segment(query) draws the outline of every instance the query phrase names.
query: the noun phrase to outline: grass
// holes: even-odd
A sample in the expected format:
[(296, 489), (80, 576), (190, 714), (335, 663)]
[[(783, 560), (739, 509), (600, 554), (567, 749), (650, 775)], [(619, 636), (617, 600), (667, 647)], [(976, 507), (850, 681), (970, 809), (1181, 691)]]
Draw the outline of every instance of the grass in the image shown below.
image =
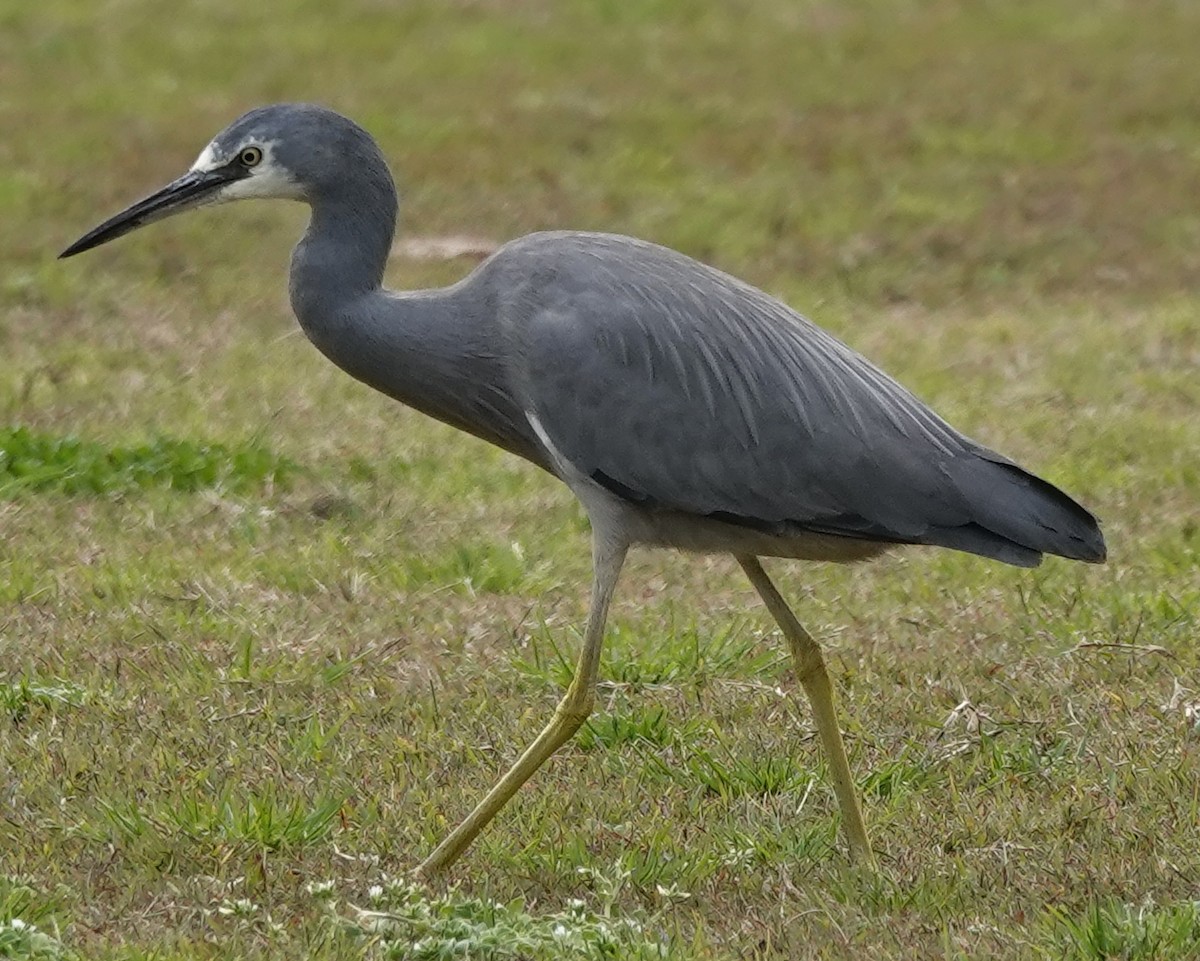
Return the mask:
[[(611, 910), (618, 894), (629, 880), (629, 871), (608, 876), (581, 868), (581, 873), (597, 888), (598, 909), (590, 910), (583, 899), (572, 899), (563, 911), (531, 916), (519, 900), (504, 904), (465, 897), (453, 892), (432, 899), (422, 887), (409, 882), (389, 879), (368, 889), (371, 909), (351, 908), (353, 920), (344, 919), (331, 909), (336, 924), (356, 937), (369, 940), (383, 957), (423, 961), (456, 956), (500, 961), (509, 958), (519, 961), (553, 961), (560, 958), (601, 959), (611, 958), (660, 959), (666, 955), (666, 945), (654, 935), (655, 918), (612, 917)], [(316, 893), (331, 902), (332, 889), (321, 889)], [(672, 893), (662, 889), (661, 898), (668, 904)]]
[(1063, 917), (1058, 920), (1065, 957), (1101, 961), (1108, 958), (1139, 959), (1182, 958), (1193, 956), (1200, 941), (1200, 903), (1193, 901), (1161, 907), (1148, 903), (1137, 907), (1125, 904), (1095, 904), (1083, 918)]
[[(356, 2), (340, 17), (312, 0), (165, 5), (47, 0), (0, 9), (0, 732), (0, 957), (85, 959), (492, 957), (1187, 959), (1195, 956), (1200, 865), (1200, 467), (1200, 206), (1200, 127), (1194, 115), (1200, 11), (1175, 2), (963, 4), (956, 0), (738, 3)], [(911, 551), (865, 567), (773, 566), (826, 651), (881, 870), (871, 876), (847, 864), (823, 759), (773, 625), (730, 560), (644, 552), (631, 559), (614, 609), (596, 717), (528, 786), (441, 885), (419, 888), (400, 882), (549, 718), (578, 641), (589, 574), (586, 521), (564, 488), (531, 468), (375, 395), (323, 361), (295, 330), (281, 274), (304, 211), (285, 205), (239, 205), (155, 226), (65, 264), (53, 255), (95, 222), (174, 176), (244, 107), (277, 99), (320, 99), (356, 117), (375, 133), (402, 180), (407, 234), (505, 239), (534, 228), (572, 226), (634, 233), (684, 249), (788, 299), (899, 377), (964, 430), (1064, 485), (1104, 518), (1112, 559), (1103, 569), (1052, 561), (1030, 573), (947, 552)], [(392, 286), (445, 284), (472, 265), (394, 257)]]
[(75, 494), (113, 494), (153, 485), (167, 486), (182, 492), (221, 487), (236, 492), (254, 491), (276, 483), (284, 484), (295, 465), (254, 444), (235, 451), (222, 446), (163, 438), (136, 445), (110, 447), (68, 436), (62, 437), (33, 432), (23, 426), (0, 430), (0, 498), (10, 498), (24, 492)]

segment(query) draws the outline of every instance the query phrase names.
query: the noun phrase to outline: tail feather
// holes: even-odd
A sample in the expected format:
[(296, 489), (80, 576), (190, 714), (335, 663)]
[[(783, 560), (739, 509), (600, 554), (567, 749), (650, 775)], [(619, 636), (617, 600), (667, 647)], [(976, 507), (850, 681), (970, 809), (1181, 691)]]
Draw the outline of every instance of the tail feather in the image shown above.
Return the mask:
[[(957, 461), (951, 476), (971, 507), (974, 527), (1026, 552), (1046, 553), (1091, 563), (1102, 563), (1106, 558), (1106, 546), (1097, 518), (1058, 488), (986, 448), (976, 448), (975, 455)], [(1007, 561), (995, 553), (996, 549), (1013, 553), (999, 544), (992, 544), (993, 550), (974, 550)], [(1010, 563), (1023, 563), (1015, 558)]]
[(969, 524), (964, 526), (935, 528), (920, 539), (921, 543), (962, 551), (993, 559), (1018, 567), (1032, 568), (1041, 565), (1043, 552), (1024, 546), (976, 524)]

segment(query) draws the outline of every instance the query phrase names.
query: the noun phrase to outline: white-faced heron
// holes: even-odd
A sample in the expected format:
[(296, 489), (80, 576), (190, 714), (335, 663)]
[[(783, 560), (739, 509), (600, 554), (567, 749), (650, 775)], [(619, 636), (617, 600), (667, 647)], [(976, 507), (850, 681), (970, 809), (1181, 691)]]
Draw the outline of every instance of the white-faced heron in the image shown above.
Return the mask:
[(762, 556), (845, 562), (873, 557), (901, 544), (937, 545), (1032, 568), (1047, 553), (1094, 563), (1105, 560), (1105, 543), (1094, 516), (1055, 487), (959, 433), (879, 369), (776, 298), (672, 250), (623, 236), (578, 232), (537, 232), (506, 244), (463, 280), (447, 288), (397, 293), (381, 287), (399, 206), (393, 179), (376, 142), (355, 123), (319, 105), (279, 104), (250, 111), (217, 135), (185, 175), (94, 229), (62, 253), (68, 257), (183, 210), (243, 198), (283, 198), (308, 203), (312, 218), (291, 259), (289, 298), (308, 339), (350, 375), (404, 403), (525, 458), (562, 480), (581, 501), (592, 526), (594, 581), (583, 645), (572, 682), (545, 729), (467, 818), (425, 860), (419, 870), (429, 874), (452, 863), (536, 769), (574, 734), (591, 712), (606, 615), (627, 550), (637, 544), (734, 555), (783, 631), (824, 745), (851, 855), (873, 860), (838, 726), (831, 684), (818, 645), (798, 622), (757, 559)]

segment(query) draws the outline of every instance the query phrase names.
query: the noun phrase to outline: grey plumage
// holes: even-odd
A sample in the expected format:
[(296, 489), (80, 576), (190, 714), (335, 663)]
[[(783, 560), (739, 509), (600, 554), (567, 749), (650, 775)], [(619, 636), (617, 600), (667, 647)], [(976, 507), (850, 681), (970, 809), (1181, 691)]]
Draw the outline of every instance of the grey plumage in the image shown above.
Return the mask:
[(786, 305), (735, 279), (662, 247), (614, 236), (550, 232), (525, 238), (504, 248), (469, 281), (463, 296), (469, 300), (486, 291), (507, 291), (498, 314), (514, 347), (516, 389), (525, 408), (536, 413), (556, 446), (578, 470), (644, 511), (674, 511), (747, 527), (779, 537), (777, 555), (806, 557), (803, 541), (806, 531), (878, 542), (943, 545), (1026, 566), (1037, 563), (1043, 551), (1089, 561), (1103, 558), (1103, 543), (1093, 517), (1058, 491), (958, 433), (880, 370)]
[(596, 587), (579, 673), (555, 719), (505, 779), (424, 866), (441, 867), (450, 862), (523, 780), (587, 716), (607, 605), (627, 547), (640, 543), (736, 554), (788, 637), (835, 766), (834, 777), (853, 848), (869, 856), (836, 725), (819, 650), (787, 610), (754, 557), (759, 555), (836, 560), (864, 559), (901, 543), (943, 546), (1029, 567), (1047, 553), (1097, 563), (1105, 558), (1105, 545), (1094, 516), (1058, 489), (959, 433), (878, 368), (786, 305), (737, 279), (666, 248), (620, 236), (574, 232), (538, 232), (507, 244), (458, 284), (439, 290), (392, 293), (381, 287), (398, 208), (392, 177), (373, 139), (351, 121), (312, 105), (284, 104), (249, 112), (216, 137), (186, 176), (101, 225), (64, 252), (66, 257), (188, 207), (257, 195), (301, 200), (313, 208), (309, 227), (292, 255), (290, 292), (293, 309), (311, 342), (352, 376), (421, 411), (509, 450), (560, 477), (580, 497), (595, 529)]

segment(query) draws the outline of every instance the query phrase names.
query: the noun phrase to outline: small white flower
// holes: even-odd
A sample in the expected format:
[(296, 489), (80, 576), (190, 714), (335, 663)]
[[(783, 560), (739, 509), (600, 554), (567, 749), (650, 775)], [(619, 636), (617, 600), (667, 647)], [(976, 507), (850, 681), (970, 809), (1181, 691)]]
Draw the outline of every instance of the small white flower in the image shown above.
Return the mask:
[(684, 901), (691, 897), (691, 893), (681, 889), (676, 885), (665, 886), (657, 884), (656, 889), (659, 896), (665, 900), (672, 901)]
[(315, 897), (323, 898), (331, 896), (335, 887), (335, 880), (326, 880), (324, 881), (311, 882), (306, 885), (306, 891), (311, 895)]
[(379, 901), (383, 898), (384, 892), (382, 885), (375, 884), (369, 887), (367, 894), (369, 899), (373, 902)]
[(241, 898), (233, 901), (225, 900), (217, 909), (217, 913), (224, 916), (247, 917), (251, 916), (258, 910), (258, 906), (247, 898)]
[(19, 918), (12, 918), (9, 922), (10, 927), (15, 930), (35, 930), (35, 928), (31, 925)]

